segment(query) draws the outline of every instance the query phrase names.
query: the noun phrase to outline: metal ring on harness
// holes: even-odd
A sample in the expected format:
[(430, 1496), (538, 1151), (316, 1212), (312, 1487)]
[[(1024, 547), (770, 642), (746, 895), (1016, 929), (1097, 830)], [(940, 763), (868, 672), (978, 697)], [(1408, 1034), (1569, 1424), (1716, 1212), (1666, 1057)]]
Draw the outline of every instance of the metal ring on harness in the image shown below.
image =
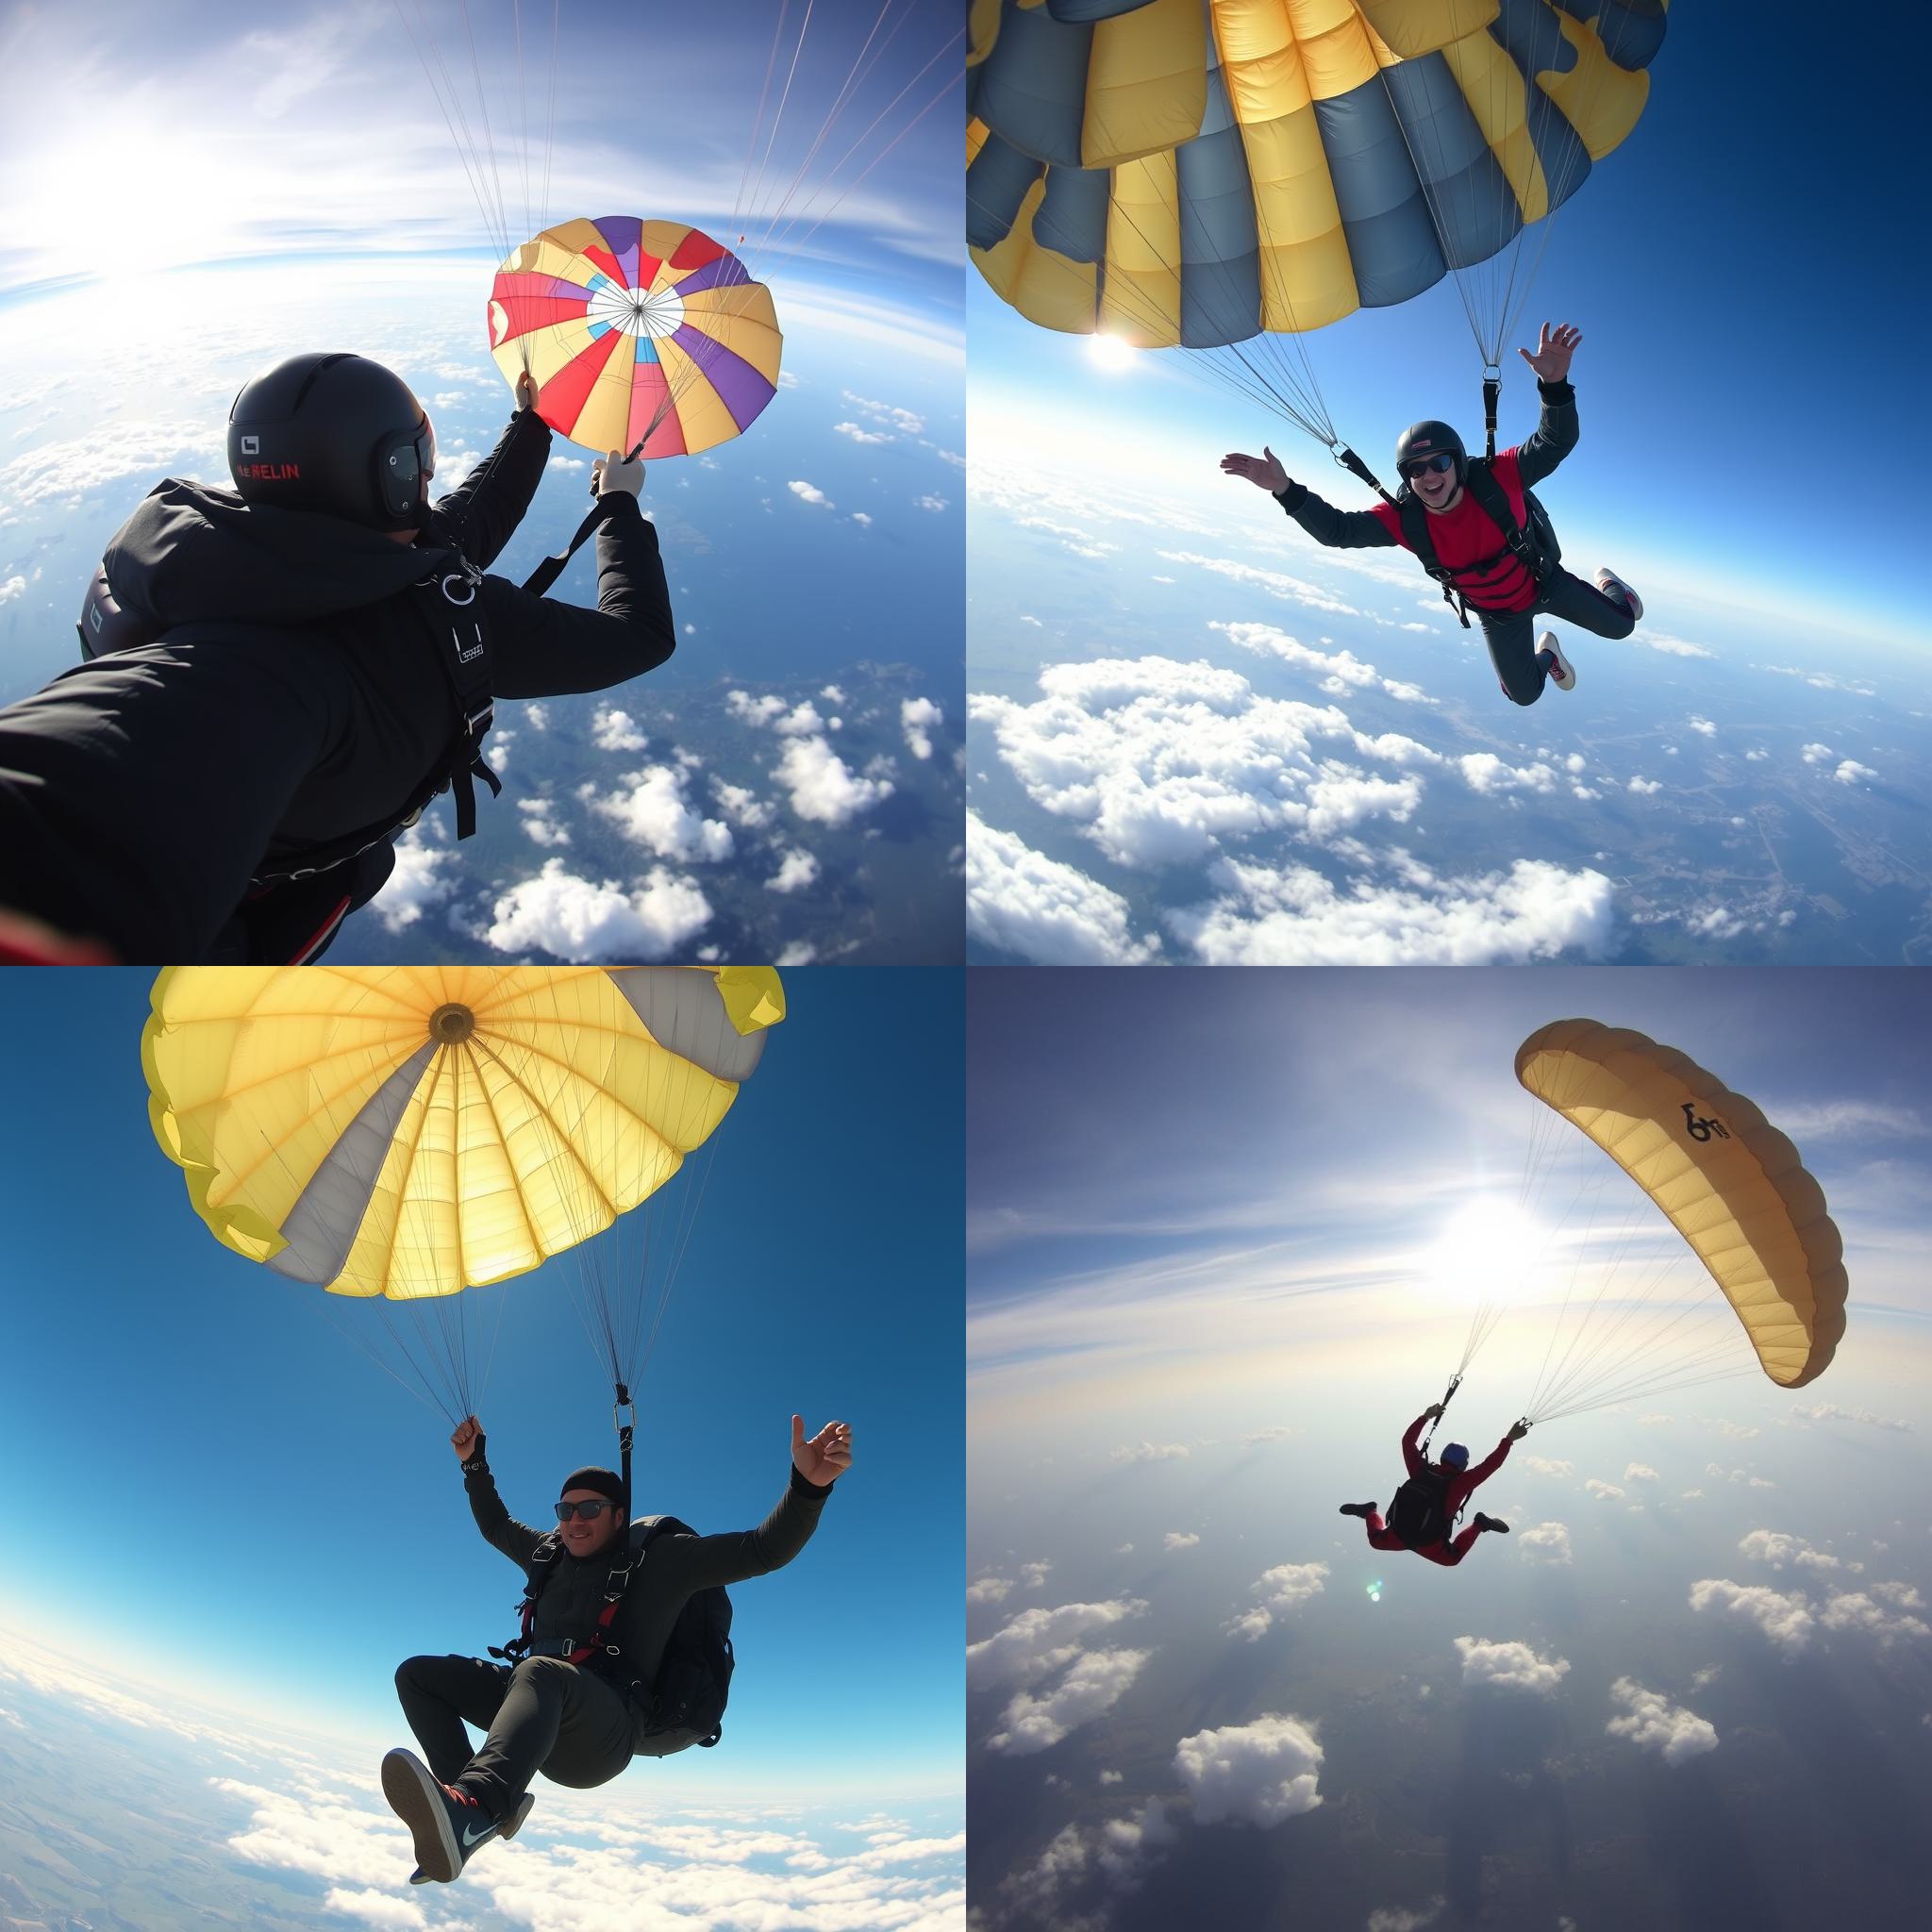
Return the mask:
[[(439, 586), (447, 601), (461, 608), (475, 602), (476, 594), (476, 580), (465, 575), (451, 574), (442, 577)], [(468, 593), (460, 597), (453, 593), (450, 587), (453, 583), (462, 585)]]

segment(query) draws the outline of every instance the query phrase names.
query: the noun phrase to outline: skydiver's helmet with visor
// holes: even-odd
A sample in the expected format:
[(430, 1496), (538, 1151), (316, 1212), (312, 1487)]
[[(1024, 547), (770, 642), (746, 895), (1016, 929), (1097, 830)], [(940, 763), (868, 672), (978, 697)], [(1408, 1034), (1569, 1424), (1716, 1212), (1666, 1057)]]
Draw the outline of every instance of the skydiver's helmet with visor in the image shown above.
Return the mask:
[(435, 466), (435, 438), (430, 419), (407, 384), (381, 364), (352, 353), (292, 356), (243, 386), (231, 408), (226, 449), (237, 491), (250, 507), (275, 507), (326, 513), (381, 531), (416, 530), (427, 512), (427, 485)]
[(1431, 419), (1416, 423), (1404, 432), (1396, 445), (1396, 464), (1398, 475), (1405, 483), (1408, 483), (1410, 467), (1445, 456), (1452, 459), (1457, 487), (1460, 487), (1467, 479), (1468, 460), (1463, 441), (1452, 425)]
[(1467, 1446), (1457, 1442), (1451, 1442), (1442, 1449), (1440, 1459), (1442, 1465), (1459, 1471), (1466, 1469), (1470, 1457)]

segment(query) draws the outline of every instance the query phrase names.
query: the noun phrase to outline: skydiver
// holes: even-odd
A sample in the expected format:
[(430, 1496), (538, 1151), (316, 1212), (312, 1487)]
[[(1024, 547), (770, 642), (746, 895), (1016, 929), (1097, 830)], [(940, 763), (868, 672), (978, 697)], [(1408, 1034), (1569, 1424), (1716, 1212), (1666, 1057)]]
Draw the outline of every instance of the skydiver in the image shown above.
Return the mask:
[(1425, 1424), (1441, 1417), (1442, 1404), (1426, 1408), (1410, 1425), (1401, 1443), (1408, 1478), (1391, 1506), (1391, 1518), (1406, 1521), (1408, 1538), (1386, 1525), (1374, 1502), (1340, 1506), (1340, 1513), (1364, 1518), (1370, 1545), (1380, 1551), (1409, 1549), (1430, 1561), (1452, 1567), (1459, 1563), (1484, 1532), (1508, 1534), (1507, 1524), (1478, 1511), (1469, 1526), (1451, 1538), (1450, 1531), (1472, 1491), (1505, 1463), (1511, 1445), (1528, 1433), (1529, 1424), (1518, 1421), (1483, 1462), (1469, 1470), (1467, 1447), (1455, 1441), (1445, 1446), (1440, 1459), (1432, 1464), (1424, 1455), (1417, 1441)]
[[(795, 1558), (814, 1531), (832, 1485), (852, 1463), (850, 1425), (831, 1422), (808, 1441), (800, 1416), (791, 1417), (791, 1474), (786, 1494), (757, 1530), (704, 1536), (628, 1528), (628, 1548), (644, 1552), (620, 1579), (612, 1547), (625, 1531), (622, 1479), (608, 1469), (579, 1468), (562, 1485), (554, 1539), (509, 1517), (486, 1462), (486, 1436), (473, 1414), (451, 1436), (475, 1522), (485, 1539), (524, 1571), (532, 1590), (521, 1660), (500, 1664), (459, 1656), (415, 1656), (395, 1672), (398, 1698), (425, 1757), (398, 1747), (385, 1755), (381, 1769), (383, 1794), (412, 1833), (418, 1866), (410, 1883), (453, 1882), (482, 1843), (514, 1836), (534, 1806), (526, 1788), (537, 1774), (575, 1790), (594, 1788), (616, 1778), (636, 1755), (658, 1757), (706, 1740), (678, 1723), (678, 1699), (663, 1679), (667, 1660), (681, 1674), (699, 1668), (679, 1633), (679, 1613), (700, 1592), (770, 1573)], [(464, 1724), (488, 1733), (473, 1751)]]
[[(1549, 679), (1564, 691), (1574, 688), (1575, 671), (1552, 631), (1536, 636), (1534, 619), (1547, 613), (1610, 640), (1628, 638), (1644, 609), (1637, 592), (1607, 568), (1598, 569), (1594, 587), (1562, 569), (1555, 559), (1554, 531), (1541, 543), (1524, 491), (1552, 473), (1578, 441), (1578, 428), (1569, 367), (1582, 337), (1574, 325), (1542, 324), (1538, 351), (1518, 350), (1537, 375), (1542, 408), (1539, 427), (1524, 445), (1500, 452), (1488, 466), (1511, 518), (1539, 557), (1539, 575), (1509, 544), (1509, 533), (1479, 504), (1470, 480), (1474, 462), (1454, 427), (1433, 419), (1413, 425), (1397, 442), (1396, 460), (1401, 482), (1394, 507), (1384, 501), (1363, 511), (1341, 511), (1291, 479), (1270, 448), (1260, 458), (1230, 453), (1220, 467), (1270, 491), (1309, 536), (1327, 547), (1416, 546), (1410, 537), (1422, 531), (1459, 616), (1474, 610), (1505, 695), (1520, 706), (1535, 703)], [(1423, 516), (1405, 526), (1403, 506), (1420, 506)]]
[(230, 412), (232, 491), (170, 478), (152, 491), (109, 544), (82, 616), (87, 660), (0, 713), (0, 912), (129, 963), (299, 963), (321, 957), (345, 918), (388, 882), (399, 835), (442, 788), (456, 791), (459, 836), (474, 815), (472, 780), (497, 785), (481, 755), (491, 696), (530, 698), (607, 689), (660, 666), (676, 641), (656, 530), (637, 508), (644, 469), (613, 451), (596, 462), (598, 608), (576, 608), (483, 573), (514, 535), (542, 475), (552, 441), (527, 373), (517, 382), (515, 412), (491, 455), (454, 491), (430, 505), (436, 439), (427, 414), (401, 378), (365, 357), (292, 357), (242, 387)]

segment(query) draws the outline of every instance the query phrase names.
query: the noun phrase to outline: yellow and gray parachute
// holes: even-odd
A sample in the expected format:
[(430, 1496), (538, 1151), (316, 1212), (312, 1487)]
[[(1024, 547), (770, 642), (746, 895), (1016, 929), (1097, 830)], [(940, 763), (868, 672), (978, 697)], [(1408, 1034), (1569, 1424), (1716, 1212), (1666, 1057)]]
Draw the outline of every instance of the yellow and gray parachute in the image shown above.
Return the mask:
[(1847, 1281), (1839, 1229), (1828, 1214), (1823, 1191), (1790, 1140), (1768, 1122), (1759, 1108), (1686, 1056), (1638, 1032), (1573, 1018), (1543, 1026), (1523, 1042), (1514, 1063), (1522, 1086), (1590, 1138), (1641, 1187), (1693, 1250), (1738, 1316), (1768, 1377), (1788, 1389), (1807, 1385), (1826, 1368), (1844, 1331)]
[(282, 1276), (348, 1296), (420, 1301), (513, 1277), (594, 1235), (654, 1193), (719, 1126), (785, 1010), (779, 976), (769, 967), (602, 969), (463, 966), (368, 968), (175, 968), (158, 976), (142, 1045), (153, 1128), (163, 1150), (183, 1169), (193, 1208), (222, 1243)]

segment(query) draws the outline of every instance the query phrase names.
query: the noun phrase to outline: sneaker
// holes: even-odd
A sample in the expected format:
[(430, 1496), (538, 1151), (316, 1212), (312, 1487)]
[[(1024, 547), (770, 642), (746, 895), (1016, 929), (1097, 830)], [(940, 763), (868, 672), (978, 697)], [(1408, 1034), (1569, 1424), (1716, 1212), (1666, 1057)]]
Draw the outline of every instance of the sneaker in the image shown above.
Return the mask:
[(1504, 1521), (1477, 1512), (1474, 1518), (1474, 1526), (1479, 1529), (1498, 1533), (1508, 1534), (1508, 1525)]
[(1567, 691), (1574, 689), (1576, 681), (1574, 668), (1563, 653), (1555, 633), (1546, 631), (1540, 636), (1538, 641), (1538, 656), (1548, 659), (1544, 667), (1550, 677), (1559, 690)]
[(1355, 1504), (1340, 1506), (1339, 1513), (1364, 1518), (1374, 1512), (1376, 1505), (1373, 1502), (1358, 1505)]
[(1626, 602), (1634, 620), (1641, 621), (1643, 607), (1641, 599), (1632, 588), (1624, 582), (1607, 568), (1600, 568), (1596, 575), (1596, 586), (1607, 594), (1620, 597)]
[[(527, 1818), (534, 1806), (534, 1797), (526, 1792), (519, 1800), (509, 1818), (500, 1824), (498, 1835), (506, 1840), (514, 1837)], [(410, 1875), (408, 1882), (412, 1885), (422, 1885), (432, 1882), (430, 1874), (419, 1866)]]
[(441, 1785), (413, 1753), (398, 1748), (385, 1755), (381, 1767), (381, 1788), (392, 1809), (411, 1830), (420, 1877), (412, 1882), (453, 1882), (475, 1850), (491, 1839), (501, 1835), (502, 1827), (474, 1797), (458, 1787)]

